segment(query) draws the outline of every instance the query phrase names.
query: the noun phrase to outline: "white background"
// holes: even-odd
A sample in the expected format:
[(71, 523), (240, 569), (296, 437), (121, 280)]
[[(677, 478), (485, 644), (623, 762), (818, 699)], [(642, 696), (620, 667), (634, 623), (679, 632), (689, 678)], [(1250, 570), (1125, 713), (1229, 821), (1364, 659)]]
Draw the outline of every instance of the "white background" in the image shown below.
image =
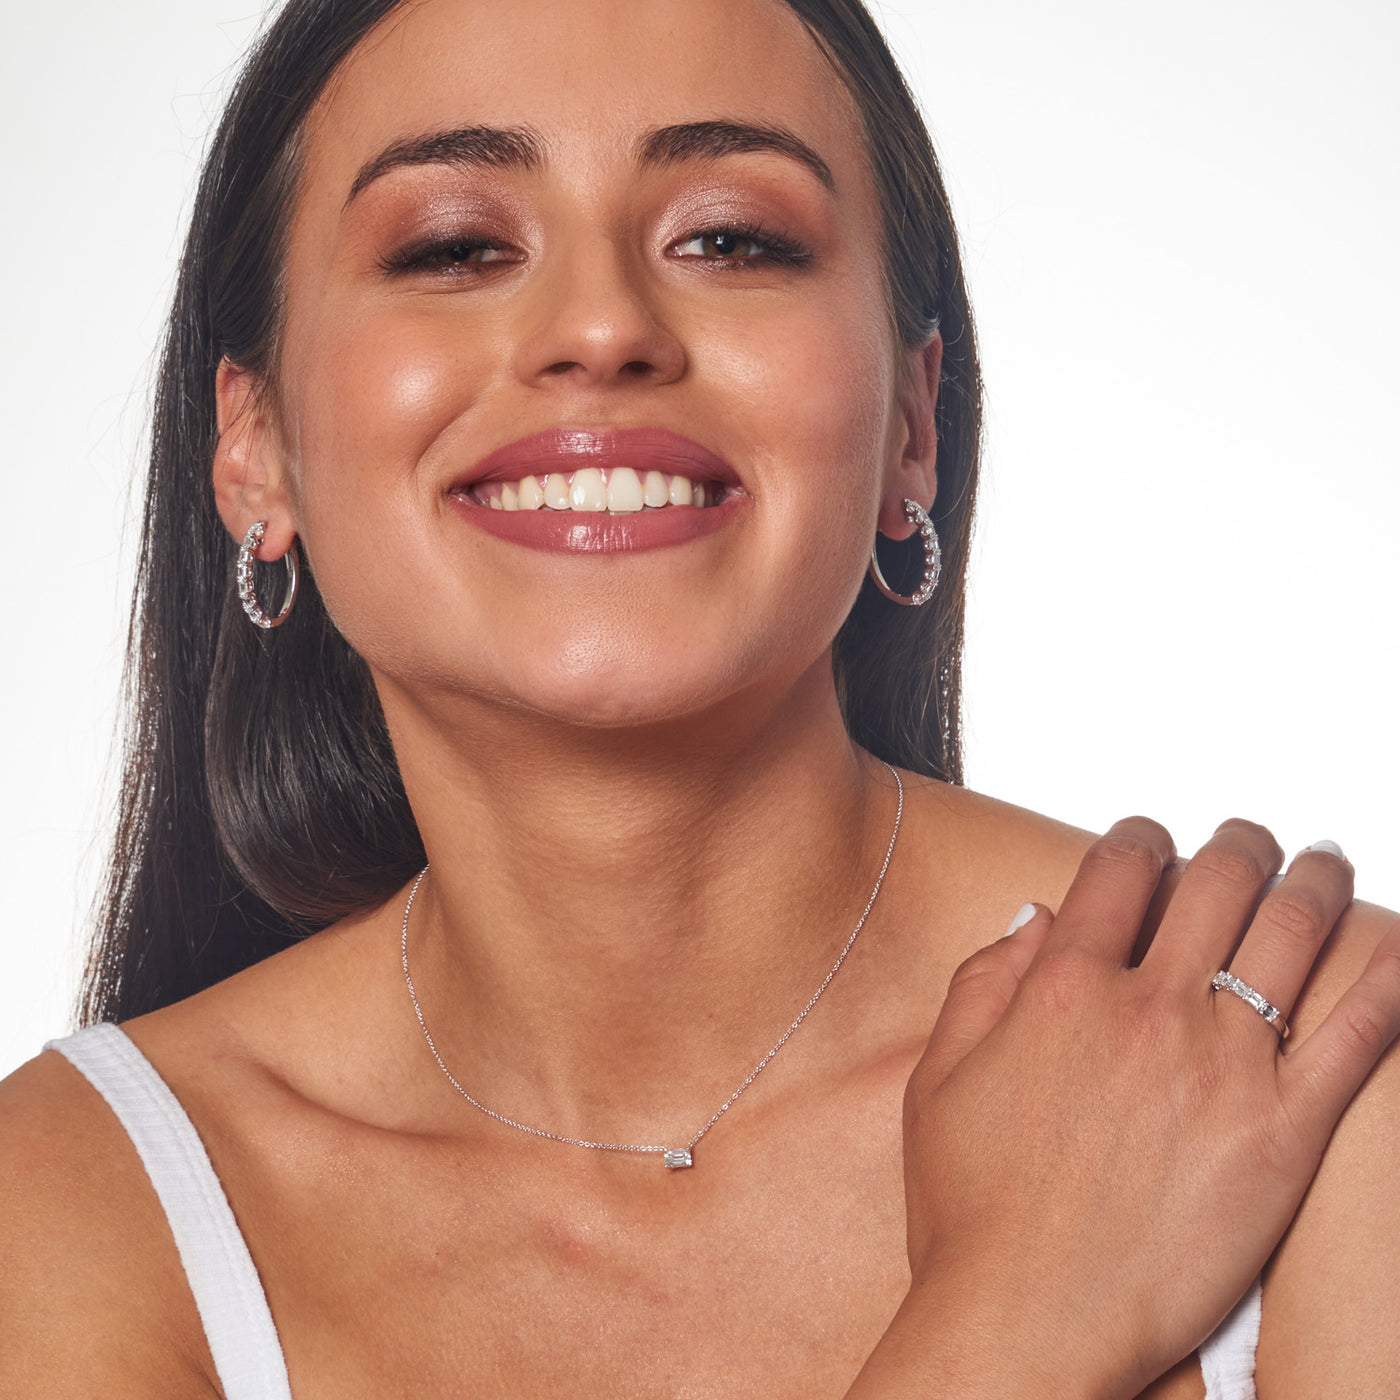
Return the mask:
[[(988, 457), (969, 621), (968, 728), (970, 785), (1095, 829), (1138, 809), (1159, 817), (1190, 848), (1230, 813), (1267, 821), (1290, 850), (1323, 836), (1341, 841), (1357, 864), (1362, 894), (1398, 903), (1395, 703), (1399, 674), (1393, 559), (1400, 494), (1395, 422), (1400, 371), (1400, 6), (1366, 0), (1191, 0), (1126, 6), (1111, 0), (980, 0), (975, 4), (889, 2), (878, 10), (927, 110), (963, 232), (989, 387)], [(65, 1029), (111, 810), (117, 683), (138, 517), (136, 492), (149, 381), (183, 221), (208, 126), (260, 15), (257, 0), (82, 0), (63, 6), (12, 6), (0, 55), (0, 247), (6, 284), (0, 333), (5, 572), (0, 911), (0, 1074)]]

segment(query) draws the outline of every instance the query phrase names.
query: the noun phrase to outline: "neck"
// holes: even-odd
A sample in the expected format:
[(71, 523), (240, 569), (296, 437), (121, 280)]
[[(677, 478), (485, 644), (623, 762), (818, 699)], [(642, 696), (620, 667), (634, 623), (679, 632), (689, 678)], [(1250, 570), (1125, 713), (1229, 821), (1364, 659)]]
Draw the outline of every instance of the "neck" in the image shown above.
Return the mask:
[[(893, 779), (846, 737), (826, 668), (819, 668), (763, 713), (713, 715), (655, 732), (581, 730), (493, 709), (447, 724), (383, 686), (385, 709), (431, 866), (413, 906), (407, 947), (419, 1001), (442, 1058), (470, 1094), (502, 1113), (566, 1135), (657, 1143), (709, 1118), (804, 1007), (851, 935), (885, 857), (896, 806)], [(469, 748), (441, 736), (471, 733)]]

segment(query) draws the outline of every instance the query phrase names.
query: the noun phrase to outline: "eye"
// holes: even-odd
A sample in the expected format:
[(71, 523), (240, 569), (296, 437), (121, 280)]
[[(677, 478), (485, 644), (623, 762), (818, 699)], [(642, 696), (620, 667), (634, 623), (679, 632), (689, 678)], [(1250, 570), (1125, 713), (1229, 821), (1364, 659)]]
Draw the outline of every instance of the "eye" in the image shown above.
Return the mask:
[(811, 256), (808, 250), (791, 238), (756, 228), (724, 227), (700, 231), (672, 246), (676, 257), (701, 259), (715, 265), (773, 264), (796, 265), (807, 261)]
[(755, 238), (729, 229), (698, 234), (676, 246), (678, 255), (737, 261), (758, 256), (763, 250), (763, 245)]
[(491, 239), (468, 236), (456, 236), (413, 244), (379, 261), (381, 269), (388, 274), (416, 270), (449, 272), (459, 269), (470, 271), (492, 264), (518, 262), (523, 257), (519, 250)]

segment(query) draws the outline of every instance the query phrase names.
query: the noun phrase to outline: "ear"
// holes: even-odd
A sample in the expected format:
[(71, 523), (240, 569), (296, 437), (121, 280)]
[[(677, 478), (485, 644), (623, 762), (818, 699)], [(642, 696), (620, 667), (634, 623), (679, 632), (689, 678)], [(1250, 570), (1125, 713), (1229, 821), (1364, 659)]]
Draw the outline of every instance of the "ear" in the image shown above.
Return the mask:
[(249, 527), (259, 521), (267, 522), (263, 538), (255, 557), (271, 563), (285, 555), (298, 533), (285, 464), (264, 398), (262, 381), (255, 375), (232, 364), (225, 357), (216, 371), (216, 398), (218, 438), (211, 472), (217, 508), (226, 528), (241, 543)]
[(928, 510), (937, 493), (935, 411), (940, 380), (943, 345), (941, 334), (937, 332), (921, 347), (908, 351), (901, 367), (901, 381), (898, 395), (899, 457), (892, 464), (884, 486), (877, 523), (878, 531), (893, 540), (908, 539), (916, 527), (905, 517), (903, 501), (911, 498)]

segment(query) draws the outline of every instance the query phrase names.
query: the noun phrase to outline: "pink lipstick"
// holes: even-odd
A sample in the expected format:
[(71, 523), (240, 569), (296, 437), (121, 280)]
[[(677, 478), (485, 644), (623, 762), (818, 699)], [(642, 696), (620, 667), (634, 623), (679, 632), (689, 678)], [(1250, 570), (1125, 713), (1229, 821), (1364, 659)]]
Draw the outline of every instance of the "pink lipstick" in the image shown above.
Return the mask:
[(730, 465), (702, 445), (668, 430), (647, 427), (605, 430), (551, 429), (508, 444), (492, 452), (453, 480), (447, 491), (449, 502), (465, 520), (501, 538), (539, 549), (589, 553), (634, 551), (685, 542), (714, 532), (733, 519), (749, 499)]

